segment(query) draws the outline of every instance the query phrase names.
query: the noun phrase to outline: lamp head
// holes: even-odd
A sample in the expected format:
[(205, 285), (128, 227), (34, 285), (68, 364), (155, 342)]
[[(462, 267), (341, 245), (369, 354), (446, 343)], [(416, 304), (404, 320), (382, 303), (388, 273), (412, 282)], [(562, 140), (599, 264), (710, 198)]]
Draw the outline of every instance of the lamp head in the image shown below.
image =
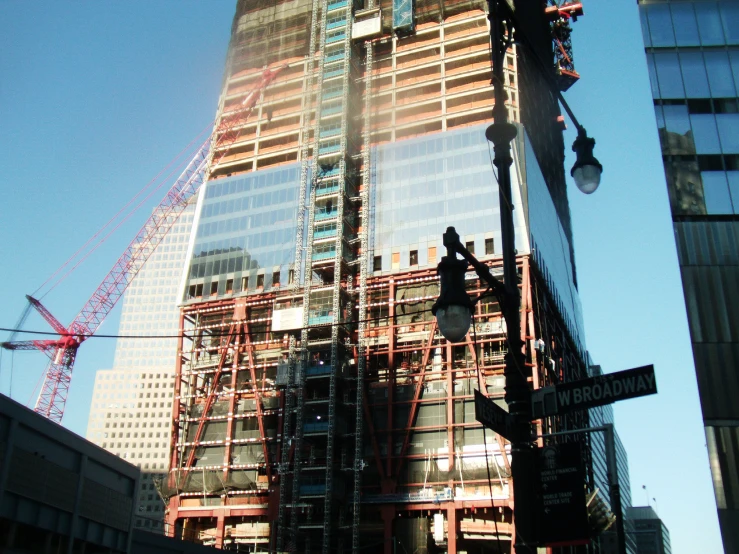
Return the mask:
[(465, 275), (468, 263), (458, 259), (452, 254), (443, 257), (436, 269), (440, 277), (440, 295), (432, 309), (432, 313), (436, 316), (439, 329), (444, 337), (451, 342), (461, 342), (467, 334), (471, 323), (473, 305), (465, 289)]
[(593, 151), (595, 144), (595, 140), (587, 136), (585, 129), (580, 127), (578, 131), (578, 135), (573, 144), (572, 149), (576, 154), (576, 161), (571, 170), (571, 175), (580, 191), (586, 194), (592, 194), (599, 186), (603, 167), (594, 156)]

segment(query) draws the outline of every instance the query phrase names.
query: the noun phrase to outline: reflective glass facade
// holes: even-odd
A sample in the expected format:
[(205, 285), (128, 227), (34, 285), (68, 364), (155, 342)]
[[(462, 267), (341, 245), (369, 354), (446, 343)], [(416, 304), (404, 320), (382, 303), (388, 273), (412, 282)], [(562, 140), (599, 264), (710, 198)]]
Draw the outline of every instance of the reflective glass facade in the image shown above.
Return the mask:
[[(442, 235), (448, 226), (454, 226), (464, 243), (474, 243), (475, 255), (483, 257), (501, 253), (500, 217), (498, 193), (493, 171), (491, 146), (484, 136), (486, 125), (482, 125), (397, 142), (378, 147), (376, 157), (377, 176), (372, 201), (371, 243), (374, 257), (382, 256), (382, 264), (378, 271), (405, 271), (414, 265), (435, 267), (443, 253)], [(519, 252), (528, 252), (528, 247), (522, 211), (518, 209), (515, 213), (517, 245)], [(513, 173), (514, 205), (521, 206), (519, 174)], [(410, 263), (410, 251), (419, 253), (415, 264)], [(493, 247), (486, 252), (485, 239), (492, 240)], [(429, 260), (429, 247), (437, 254)]]
[(634, 524), (634, 534), (639, 554), (671, 554), (671, 544), (669, 531), (651, 506), (643, 506), (629, 508), (629, 514)]
[(548, 286), (569, 331), (581, 350), (581, 355), (585, 357), (585, 338), (581, 304), (576, 282), (575, 266), (571, 256), (572, 248), (561, 219), (558, 214), (533, 150), (528, 133), (523, 133), (523, 165), (526, 177), (525, 193), (531, 250), (532, 255)]
[[(195, 227), (185, 289), (185, 300), (228, 295), (246, 291), (266, 290), (280, 284), (287, 284), (289, 266), (294, 262), (300, 170), (300, 164), (295, 163), (275, 168), (210, 181), (206, 184)], [(275, 282), (276, 273), (280, 282)]]
[(713, 214), (720, 215), (739, 213), (739, 104), (736, 97), (739, 84), (739, 5), (735, 2), (686, 2), (656, 3), (642, 2), (641, 13), (651, 83), (673, 213), (677, 215)]
[[(374, 274), (409, 270), (414, 267), (434, 267), (445, 253), (441, 237), (448, 226), (454, 226), (465, 244), (480, 258), (501, 256), (500, 212), (499, 199), (492, 161), (492, 147), (484, 135), (487, 124), (397, 142), (377, 147), (376, 176), (372, 199), (371, 239)], [(512, 179), (517, 250), (520, 254), (531, 253), (545, 278), (572, 335), (584, 351), (585, 343), (581, 304), (576, 284), (570, 244), (538, 163), (527, 133), (522, 128), (513, 155)]]
[(736, 376), (739, 372), (739, 319), (734, 312), (739, 291), (739, 229), (737, 217), (739, 213), (739, 3), (732, 1), (677, 1), (661, 2), (642, 0), (640, 6), (643, 33), (674, 225), (710, 460), (725, 552), (739, 552), (739, 482), (737, 478), (739, 408), (735, 400), (739, 392)]

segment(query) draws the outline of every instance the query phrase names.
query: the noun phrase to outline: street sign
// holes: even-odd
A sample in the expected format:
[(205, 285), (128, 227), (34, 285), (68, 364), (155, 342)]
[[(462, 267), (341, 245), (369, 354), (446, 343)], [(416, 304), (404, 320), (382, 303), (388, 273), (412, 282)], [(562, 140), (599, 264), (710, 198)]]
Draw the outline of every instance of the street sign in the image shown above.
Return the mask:
[(476, 420), (505, 438), (511, 441), (512, 430), (514, 429), (512, 416), (502, 408), (496, 404), (489, 398), (484, 396), (479, 390), (474, 390), (475, 408), (475, 416)]
[(532, 411), (533, 419), (609, 404), (618, 401), (657, 393), (654, 366), (650, 365), (543, 388), (532, 392)]
[(589, 532), (585, 490), (585, 472), (583, 467), (580, 442), (558, 444), (536, 449), (537, 471), (536, 485), (537, 489), (538, 533), (539, 544), (543, 546), (560, 546), (586, 544), (589, 540)]

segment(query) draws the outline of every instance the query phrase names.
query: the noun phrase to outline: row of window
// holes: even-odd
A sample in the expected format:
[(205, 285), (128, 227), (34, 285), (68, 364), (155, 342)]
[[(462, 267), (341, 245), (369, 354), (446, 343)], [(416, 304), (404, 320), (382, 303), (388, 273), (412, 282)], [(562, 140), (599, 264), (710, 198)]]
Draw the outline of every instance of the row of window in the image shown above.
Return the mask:
[[(168, 427), (169, 423), (169, 417), (172, 415), (168, 413), (160, 413), (159, 416), (160, 421), (155, 422), (153, 421), (149, 422), (148, 428), (154, 428), (156, 422), (156, 427), (160, 428), (164, 427)], [(129, 422), (125, 424), (122, 421), (120, 425), (116, 423), (112, 423), (112, 428), (147, 428), (147, 422), (145, 421), (140, 424), (139, 422)], [(104, 428), (111, 428), (110, 424), (106, 423)], [(104, 437), (108, 438), (107, 437), (107, 433), (104, 433)]]
[(732, 154), (739, 153), (739, 113), (714, 114), (710, 113), (691, 113), (689, 106), (684, 104), (655, 106), (655, 110), (658, 127), (660, 129), (663, 154), (667, 155), (708, 154)]
[(265, 170), (252, 174), (248, 174), (221, 180), (209, 181), (207, 184), (205, 198), (206, 200), (230, 194), (235, 194), (247, 192), (286, 183), (296, 183), (299, 177), (300, 168), (299, 164), (295, 164), (289, 167), (284, 166), (273, 170)]
[(653, 97), (665, 99), (676, 98), (727, 98), (736, 97), (739, 86), (739, 49), (732, 48), (727, 50), (664, 52), (647, 53), (647, 58)]
[[(383, 256), (379, 255), (373, 257), (373, 272), (379, 272), (384, 270), (398, 269), (400, 265), (400, 252), (393, 252), (391, 255), (391, 268), (383, 268)], [(409, 251), (408, 263), (410, 267), (419, 266), (419, 251), (415, 249)], [(485, 255), (494, 255), (495, 251), (493, 238), (485, 238), (484, 243)], [(437, 247), (428, 247), (428, 266), (436, 262)], [(475, 255), (475, 245), (474, 241), (469, 241), (464, 244), (466, 248), (471, 254)]]
[(116, 443), (107, 443), (103, 442), (102, 445), (103, 448), (133, 448), (133, 449), (137, 448), (145, 449), (143, 448), (151, 449), (152, 447), (156, 449), (168, 447), (168, 443), (143, 443), (145, 442), (137, 443), (135, 442), (131, 443), (127, 442), (123, 443), (120, 442)]
[[(220, 294), (227, 294), (227, 295), (250, 290), (261, 290), (265, 288), (265, 281), (267, 286), (278, 287), (283, 283), (282, 271), (275, 270), (268, 274), (262, 273), (254, 275), (249, 275), (241, 277), (240, 281), (232, 278), (226, 279), (223, 287), (220, 287)], [(220, 280), (214, 280), (208, 285), (201, 283), (189, 285), (188, 290), (188, 299), (203, 297), (206, 290), (210, 296), (215, 296), (219, 294)], [(287, 284), (292, 284), (294, 279), (294, 270), (290, 269), (287, 273)], [(240, 284), (240, 288), (234, 288), (235, 282)], [(271, 275), (271, 281), (267, 278)]]
[(645, 45), (656, 47), (695, 46), (714, 46), (728, 44), (739, 44), (739, 4), (735, 2), (675, 2), (671, 3), (659, 3), (643, 5), (640, 11)]

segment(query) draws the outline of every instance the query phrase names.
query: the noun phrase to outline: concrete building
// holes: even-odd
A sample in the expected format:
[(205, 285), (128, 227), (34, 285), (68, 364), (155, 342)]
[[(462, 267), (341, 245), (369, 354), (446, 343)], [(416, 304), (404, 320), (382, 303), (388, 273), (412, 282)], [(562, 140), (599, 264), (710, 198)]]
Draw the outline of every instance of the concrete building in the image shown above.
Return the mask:
[(135, 336), (164, 335), (170, 338), (150, 339), (121, 339), (117, 341), (113, 369), (97, 371), (96, 375), (87, 433), (87, 439), (142, 469), (136, 527), (162, 532), (163, 526), (164, 504), (155, 487), (155, 480), (167, 475), (170, 441), (174, 373), (172, 360), (176, 358), (179, 317), (177, 299), (195, 207), (194, 201), (182, 214), (161, 243), (129, 286), (123, 298), (119, 334)]
[(670, 201), (702, 409), (723, 543), (726, 552), (739, 552), (739, 407), (735, 400), (739, 392), (736, 376), (739, 371), (739, 319), (734, 308), (739, 290), (739, 223), (739, 94), (739, 4), (732, 1), (659, 1), (639, 0), (640, 12)]
[(633, 534), (637, 548), (636, 554), (671, 554), (671, 547), (669, 531), (662, 521), (651, 506), (644, 507), (633, 507), (629, 508), (629, 516), (633, 523)]
[[(473, 330), (463, 343), (451, 344), (441, 337), (429, 309), (439, 292), (435, 267), (443, 253), (441, 234), (455, 225), (468, 249), (501, 273), (499, 209), (489, 143), (484, 139), (492, 108), (487, 2), (474, 0), (350, 2), (346, 0), (238, 1), (214, 139), (210, 177), (198, 200), (182, 291), (181, 336), (175, 373), (170, 475), (162, 494), (168, 498), (168, 532), (217, 547), (245, 552), (322, 551), (358, 552), (362, 547), (406, 552), (509, 550), (515, 532), (510, 483), (510, 445), (475, 421), (473, 394), (476, 389), (504, 404), (505, 327), (497, 300), (488, 296), (477, 303)], [(544, 83), (536, 54), (567, 89), (577, 78), (568, 53), (569, 20), (554, 5), (545, 12), (539, 1), (516, 1), (526, 13), (531, 50), (510, 49), (504, 63), (509, 116), (520, 125), (514, 148), (513, 184), (526, 372), (534, 388), (588, 376), (563, 160), (562, 121), (557, 100)], [(588, 413), (538, 421), (538, 433), (587, 427)], [(476, 279), (467, 280), (470, 293), (485, 293)], [(596, 489), (592, 471), (586, 487)]]
[(0, 394), (0, 550), (9, 554), (99, 552), (128, 553), (132, 542), (133, 518), (140, 476), (138, 469), (6, 397)]
[(136, 500), (141, 473), (138, 468), (4, 396), (0, 394), (0, 551), (6, 554), (59, 554), (96, 553), (117, 554), (206, 554), (212, 549), (190, 542), (182, 541), (134, 528), (137, 509)]

